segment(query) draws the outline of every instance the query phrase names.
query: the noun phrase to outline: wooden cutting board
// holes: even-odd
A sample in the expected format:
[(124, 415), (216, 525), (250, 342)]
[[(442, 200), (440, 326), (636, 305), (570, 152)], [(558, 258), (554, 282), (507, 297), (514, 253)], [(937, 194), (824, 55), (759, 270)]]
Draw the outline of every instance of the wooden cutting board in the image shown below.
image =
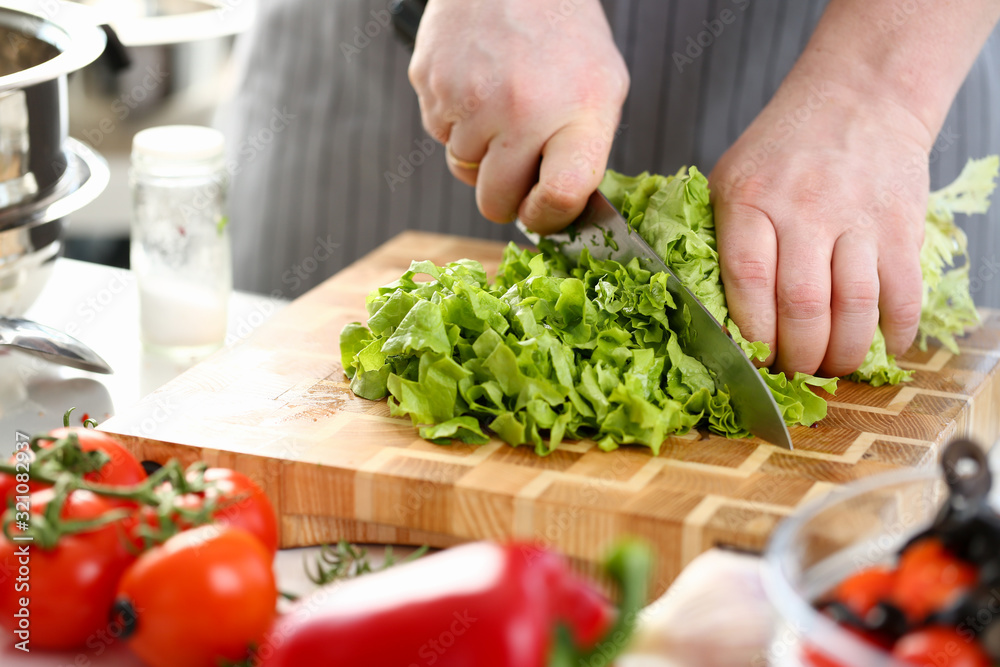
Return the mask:
[(882, 389), (843, 381), (825, 420), (813, 428), (793, 427), (794, 453), (756, 440), (726, 440), (703, 432), (669, 439), (658, 458), (642, 447), (627, 447), (605, 454), (590, 441), (564, 445), (550, 457), (538, 458), (530, 447), (513, 448), (496, 439), (483, 446), (438, 446), (420, 439), (407, 419), (390, 419), (386, 403), (358, 399), (350, 391), (339, 360), (338, 336), (345, 322), (366, 320), (365, 298), (371, 289), (397, 279), (413, 259), (429, 259), (439, 264), (465, 257), (481, 261), (492, 274), (503, 250), (499, 243), (407, 231), (300, 298), (237, 345), (221, 351), (102, 426), (120, 438), (142, 458), (160, 461), (173, 457), (235, 468), (252, 475), (268, 493), (281, 517), (281, 544), (289, 547), (346, 539), (363, 542), (447, 545), (472, 539), (516, 536), (540, 540), (584, 561), (598, 561), (614, 538), (628, 533), (649, 539), (660, 552), (657, 588), (662, 591), (690, 559), (719, 543), (760, 550), (777, 522), (803, 503), (853, 479), (897, 468), (934, 464), (940, 446), (954, 436), (970, 434), (987, 444), (1000, 437), (1000, 396), (995, 379), (1000, 353), (1000, 312), (983, 311), (984, 325), (961, 340), (959, 357), (935, 345), (923, 352), (913, 348), (901, 364), (917, 371), (914, 382)]

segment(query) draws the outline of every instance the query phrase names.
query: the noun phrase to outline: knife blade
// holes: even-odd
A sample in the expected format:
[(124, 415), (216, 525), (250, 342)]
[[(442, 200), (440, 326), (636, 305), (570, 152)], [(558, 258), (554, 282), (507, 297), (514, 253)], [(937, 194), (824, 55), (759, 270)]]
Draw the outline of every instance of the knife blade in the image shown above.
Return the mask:
[[(789, 449), (793, 448), (789, 433), (776, 402), (760, 374), (736, 342), (697, 298), (627, 222), (618, 211), (599, 191), (595, 191), (580, 216), (566, 230), (545, 236), (574, 264), (585, 247), (596, 259), (617, 261), (625, 265), (635, 257), (644, 269), (668, 274), (667, 287), (679, 307), (669, 318), (675, 332), (688, 329), (689, 335), (681, 338), (681, 348), (715, 373), (717, 382), (726, 388), (738, 420), (751, 433), (770, 443)], [(519, 219), (516, 224), (525, 236), (537, 245), (542, 237), (527, 229)], [(685, 306), (690, 315), (690, 327), (681, 322)]]

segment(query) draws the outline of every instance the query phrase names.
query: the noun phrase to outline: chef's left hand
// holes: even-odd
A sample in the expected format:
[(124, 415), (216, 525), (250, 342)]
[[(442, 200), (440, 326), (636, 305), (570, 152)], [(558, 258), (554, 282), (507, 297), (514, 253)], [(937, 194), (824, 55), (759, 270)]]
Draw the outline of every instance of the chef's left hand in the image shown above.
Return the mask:
[(933, 137), (909, 111), (887, 100), (873, 99), (816, 71), (791, 73), (775, 97), (719, 162), (711, 175), (722, 275), (732, 316), (747, 339), (769, 343), (776, 369), (838, 376), (852, 373), (863, 361), (880, 321), (890, 352), (903, 353), (913, 341), (920, 316), (922, 293), (919, 253), (924, 233), (924, 214), (928, 192), (928, 153)]

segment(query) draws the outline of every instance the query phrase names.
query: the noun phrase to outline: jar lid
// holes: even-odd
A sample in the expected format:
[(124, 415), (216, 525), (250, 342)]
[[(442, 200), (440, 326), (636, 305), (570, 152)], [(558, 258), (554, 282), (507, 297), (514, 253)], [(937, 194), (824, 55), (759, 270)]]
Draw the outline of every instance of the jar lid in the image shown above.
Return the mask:
[(132, 146), (132, 161), (152, 162), (173, 165), (191, 164), (222, 161), (224, 154), (224, 136), (220, 131), (208, 127), (188, 125), (171, 125), (143, 129), (134, 136)]

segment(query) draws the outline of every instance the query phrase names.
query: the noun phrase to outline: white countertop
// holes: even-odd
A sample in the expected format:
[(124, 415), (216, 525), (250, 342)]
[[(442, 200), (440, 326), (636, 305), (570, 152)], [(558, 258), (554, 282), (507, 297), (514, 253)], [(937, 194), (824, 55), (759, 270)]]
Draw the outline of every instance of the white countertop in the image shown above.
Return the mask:
[[(74, 406), (73, 423), (78, 426), (84, 412), (99, 422), (126, 408), (185, 370), (187, 365), (174, 363), (144, 351), (139, 339), (138, 292), (131, 272), (62, 258), (56, 264), (53, 277), (25, 317), (67, 332), (97, 351), (112, 367), (116, 374), (107, 376), (59, 367), (15, 351), (0, 351), (0, 456), (7, 457), (13, 450), (15, 430), (37, 433), (60, 426), (64, 410)], [(0, 664), (4, 667), (67, 667), (71, 665), (141, 667), (141, 663), (123, 647), (94, 642), (94, 648), (77, 653), (52, 653), (35, 651), (27, 655), (13, 649), (5, 639), (0, 642)], [(245, 293), (234, 293), (230, 303), (228, 345), (245, 338), (287, 303)], [(667, 645), (674, 646), (660, 630), (660, 619), (676, 618), (677, 607), (699, 588), (685, 584), (679, 594), (675, 587), (650, 607), (646, 622), (651, 628), (643, 644), (662, 655)], [(312, 586), (303, 573), (303, 559), (311, 557), (316, 549), (292, 549), (279, 551), (275, 564), (280, 589), (297, 593), (307, 593)], [(714, 554), (699, 568), (688, 568), (688, 579), (712, 585), (722, 570), (735, 568), (740, 577), (756, 579), (757, 560)], [(619, 667), (678, 667), (689, 662), (671, 663), (660, 657), (636, 655), (618, 661)], [(372, 561), (379, 562), (384, 549), (371, 547)], [(730, 602), (740, 593), (729, 586), (725, 592)], [(410, 549), (400, 546), (397, 555), (405, 555)]]
[[(33, 433), (61, 426), (61, 415), (70, 407), (76, 407), (75, 420), (85, 412), (100, 422), (133, 404), (182, 372), (191, 364), (181, 364), (144, 352), (139, 339), (138, 294), (134, 278), (130, 271), (61, 258), (56, 263), (52, 277), (37, 301), (24, 316), (28, 319), (54, 327), (79, 339), (104, 358), (115, 371), (114, 375), (102, 375), (60, 367), (16, 351), (0, 351), (0, 454), (12, 452), (14, 429)], [(236, 292), (230, 302), (228, 343), (232, 343), (249, 335), (253, 330), (286, 305), (285, 301)]]

